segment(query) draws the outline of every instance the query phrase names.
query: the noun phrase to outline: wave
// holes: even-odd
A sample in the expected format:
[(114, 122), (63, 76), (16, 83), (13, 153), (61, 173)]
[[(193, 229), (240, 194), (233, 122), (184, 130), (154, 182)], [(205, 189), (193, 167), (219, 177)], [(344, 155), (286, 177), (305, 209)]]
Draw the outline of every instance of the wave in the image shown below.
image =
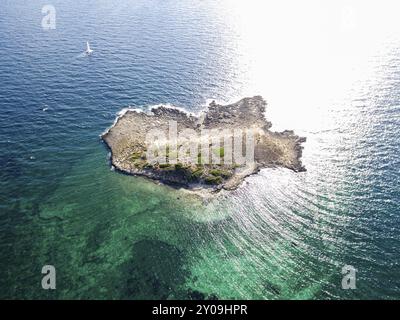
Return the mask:
[(135, 107), (129, 106), (122, 109), (116, 113), (116, 117), (112, 125), (105, 130), (105, 131), (100, 134), (100, 137), (102, 137), (108, 133), (118, 122), (120, 118), (121, 118), (128, 112), (144, 113), (149, 115), (153, 115), (152, 110), (157, 109), (162, 107), (164, 108), (177, 110), (189, 116), (193, 116), (198, 117), (208, 109), (204, 109), (198, 112), (194, 112), (186, 110), (185, 108), (176, 106), (169, 103), (161, 103), (159, 104), (150, 105), (144, 106), (137, 106)]

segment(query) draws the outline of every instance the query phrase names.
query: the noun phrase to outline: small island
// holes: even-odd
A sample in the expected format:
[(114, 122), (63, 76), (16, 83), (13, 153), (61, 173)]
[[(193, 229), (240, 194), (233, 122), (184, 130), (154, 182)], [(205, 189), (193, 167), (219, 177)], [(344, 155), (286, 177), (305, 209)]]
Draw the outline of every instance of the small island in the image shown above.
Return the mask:
[[(271, 123), (265, 119), (266, 101), (260, 96), (253, 96), (228, 105), (219, 105), (214, 101), (199, 115), (190, 114), (181, 109), (164, 106), (155, 107), (146, 112), (138, 109), (128, 109), (121, 113), (113, 125), (101, 137), (111, 151), (111, 163), (113, 167), (124, 173), (143, 176), (162, 183), (192, 190), (207, 189), (211, 191), (230, 190), (237, 188), (246, 177), (268, 167), (285, 167), (296, 172), (305, 171), (300, 159), (302, 155), (302, 144), (306, 139), (295, 135), (293, 131), (274, 132), (270, 131)], [(149, 138), (149, 133), (154, 131), (166, 134), (164, 139)], [(179, 134), (184, 131), (192, 133), (190, 137)], [(171, 133), (174, 129), (177, 137), (171, 139)]]

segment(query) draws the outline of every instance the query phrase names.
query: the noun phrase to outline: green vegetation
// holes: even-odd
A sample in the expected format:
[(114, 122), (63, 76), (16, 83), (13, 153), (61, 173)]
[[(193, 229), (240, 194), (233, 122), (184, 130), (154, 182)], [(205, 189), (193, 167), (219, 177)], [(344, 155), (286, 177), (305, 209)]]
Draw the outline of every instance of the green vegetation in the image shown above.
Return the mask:
[(192, 176), (197, 179), (198, 179), (202, 176), (204, 171), (202, 170), (204, 169), (198, 168), (196, 170), (192, 172)]
[(135, 152), (131, 154), (130, 159), (131, 160), (134, 162), (136, 160), (142, 158), (142, 153), (140, 152)]
[(167, 161), (170, 157), (171, 158), (177, 159), (178, 157), (178, 152), (176, 151), (171, 150), (170, 145), (166, 145), (166, 150), (165, 154)]
[(227, 178), (231, 176), (232, 174), (228, 171), (216, 169), (211, 169), (209, 173), (214, 176), (219, 177)]
[(134, 168), (140, 169), (144, 169), (142, 168), (146, 167), (147, 163), (146, 161), (141, 159), (140, 157), (139, 159), (137, 159), (133, 161), (132, 161), (134, 166), (136, 167)]
[(211, 176), (207, 176), (205, 179), (205, 183), (208, 184), (210, 184), (217, 185), (222, 183), (222, 179), (221, 177)]
[(159, 168), (162, 169), (171, 169), (174, 167), (170, 164), (159, 164)]
[(198, 158), (197, 161), (198, 159), (197, 163), (199, 164), (202, 164), (202, 156), (201, 152), (199, 152), (197, 158)]
[(217, 148), (213, 149), (214, 154), (220, 157), (221, 158), (223, 158), (225, 154), (225, 152), (223, 147), (219, 147), (221, 148)]
[(143, 169), (146, 165), (145, 155), (144, 153), (140, 151), (135, 151), (137, 152), (133, 152), (129, 157), (129, 159), (136, 169)]
[(175, 163), (175, 168), (176, 170), (180, 170), (184, 168), (184, 167), (182, 163), (177, 163), (176, 165)]

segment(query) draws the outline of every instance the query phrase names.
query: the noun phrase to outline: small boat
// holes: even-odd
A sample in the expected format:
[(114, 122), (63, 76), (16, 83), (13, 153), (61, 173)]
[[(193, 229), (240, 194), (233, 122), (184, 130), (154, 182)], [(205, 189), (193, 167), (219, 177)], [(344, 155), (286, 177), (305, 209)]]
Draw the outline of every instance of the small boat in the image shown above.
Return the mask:
[(86, 49), (85, 54), (87, 55), (91, 55), (93, 51), (90, 47), (89, 42), (87, 42), (86, 45)]

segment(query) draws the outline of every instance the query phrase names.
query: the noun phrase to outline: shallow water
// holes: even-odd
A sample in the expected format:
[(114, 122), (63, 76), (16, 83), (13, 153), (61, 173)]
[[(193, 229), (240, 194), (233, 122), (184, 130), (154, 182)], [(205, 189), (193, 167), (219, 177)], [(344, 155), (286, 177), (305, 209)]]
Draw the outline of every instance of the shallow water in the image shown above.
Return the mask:
[[(0, 165), (0, 298), (116, 298), (129, 299), (176, 298), (289, 299), (400, 298), (399, 142), (400, 138), (400, 29), (395, 16), (395, 1), (376, 7), (355, 1), (350, 9), (341, 4), (323, 6), (313, 1), (305, 1), (301, 6), (293, 3), (267, 5), (220, 1), (120, 1), (118, 6), (111, 1), (53, 2), (57, 12), (57, 30), (44, 31), (41, 27), (41, 2), (3, 0), (0, 5)], [(285, 169), (266, 169), (251, 177), (237, 190), (206, 203), (179, 191), (139, 178), (123, 175), (110, 170), (106, 149), (98, 137), (114, 120), (118, 111), (127, 106), (143, 107), (166, 102), (193, 111), (199, 111), (208, 99), (227, 102), (259, 93), (268, 101), (267, 115), (275, 130), (294, 129), (297, 134), (307, 137), (302, 158), (308, 172), (295, 173)], [(46, 264), (55, 265), (57, 272), (57, 290), (41, 290), (41, 267)], [(341, 290), (342, 266), (352, 264), (357, 270), (357, 290)], [(340, 24), (343, 8), (354, 14), (351, 26)], [(89, 58), (81, 54), (88, 39), (95, 53)], [(377, 16), (375, 24), (369, 23), (372, 13)]]

